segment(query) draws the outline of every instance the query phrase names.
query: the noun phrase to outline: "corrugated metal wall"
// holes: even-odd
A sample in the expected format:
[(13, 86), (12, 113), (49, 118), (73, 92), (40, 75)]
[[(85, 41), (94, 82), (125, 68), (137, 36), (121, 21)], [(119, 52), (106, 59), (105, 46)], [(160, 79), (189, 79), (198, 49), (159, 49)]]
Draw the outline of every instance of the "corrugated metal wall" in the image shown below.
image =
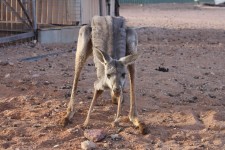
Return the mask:
[[(51, 25), (71, 25), (86, 24), (90, 24), (92, 17), (96, 15), (100, 15), (100, 3), (101, 1), (102, 11), (101, 9), (102, 15), (107, 15), (107, 13), (106, 0), (36, 0), (36, 7), (37, 21), (38, 25), (42, 25), (46, 26)], [(0, 0), (0, 20), (3, 24), (3, 22), (12, 23), (21, 23), (21, 20), (20, 20), (10, 11), (8, 9)], [(19, 7), (17, 0), (6, 0), (12, 8), (13, 8), (19, 13), (22, 18), (24, 17), (21, 7)], [(33, 16), (29, 13), (33, 12), (31, 10), (30, 3), (31, 5), (31, 0), (23, 0), (24, 4), (24, 5), (30, 16)]]
[[(49, 24), (70, 25), (75, 25), (80, 22), (80, 12), (81, 12), (80, 8), (81, 0), (36, 0), (36, 4), (37, 22), (39, 24)], [(14, 23), (21, 23), (21, 20), (18, 19), (13, 12), (9, 10), (10, 9), (3, 4), (5, 3), (1, 3), (1, 0), (0, 1), (0, 20), (1, 22)], [(6, 0), (6, 1), (15, 11), (17, 13), (22, 17), (20, 18), (25, 18), (25, 16), (22, 10), (17, 1), (18, 0)], [(31, 0), (23, 0), (23, 4), (29, 16), (32, 16)]]
[(50, 24), (69, 25), (76, 25), (80, 20), (80, 0), (37, 0), (37, 18), (38, 24)]
[[(192, 3), (195, 1), (193, 0), (119, 0), (120, 3), (135, 3), (139, 4), (152, 3)], [(212, 2), (213, 4), (214, 0), (198, 0), (201, 2)]]
[[(81, 24), (90, 24), (92, 17), (96, 15), (100, 15), (100, 1), (98, 0), (82, 0), (81, 3)], [(106, 15), (106, 1), (104, 0), (102, 0), (102, 15)]]

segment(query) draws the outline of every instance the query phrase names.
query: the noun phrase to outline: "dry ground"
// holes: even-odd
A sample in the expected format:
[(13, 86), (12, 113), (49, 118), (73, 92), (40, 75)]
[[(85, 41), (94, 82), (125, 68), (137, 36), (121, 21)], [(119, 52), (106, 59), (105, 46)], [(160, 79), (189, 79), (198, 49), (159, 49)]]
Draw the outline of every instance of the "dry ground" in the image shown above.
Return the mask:
[[(225, 149), (225, 59), (225, 17), (224, 8), (215, 8), (197, 7), (190, 4), (154, 4), (156, 5), (136, 6), (130, 5), (122, 6), (121, 15), (125, 16), (128, 25), (136, 27), (139, 35), (139, 51), (143, 53), (137, 64), (137, 98), (140, 117), (147, 124), (148, 134), (143, 136), (138, 133), (130, 123), (122, 123), (122, 128), (111, 128), (110, 124), (113, 120), (116, 112), (116, 105), (111, 104), (108, 91), (99, 99), (91, 117), (91, 128), (105, 129), (108, 136), (102, 141), (97, 143), (99, 149), (146, 150), (150, 149), (173, 150), (203, 150), (208, 149), (212, 150)], [(86, 116), (92, 95), (93, 83), (96, 77), (92, 59), (89, 59), (82, 73), (77, 94), (77, 112), (74, 117), (72, 124), (65, 128), (59, 127), (59, 120), (64, 115), (69, 98), (73, 79), (75, 44), (55, 45), (45, 45), (26, 43), (0, 48), (0, 149), (26, 150), (37, 149), (43, 150), (60, 149), (65, 150), (80, 149), (80, 143), (85, 140), (81, 126)], [(124, 91), (126, 100), (123, 106), (122, 114), (127, 116), (129, 105), (129, 84)], [(109, 135), (119, 133), (123, 138), (118, 141), (112, 141)], [(44, 55), (41, 59), (21, 61), (24, 58), (34, 57)], [(161, 67), (168, 68), (170, 72), (162, 72), (155, 69)]]

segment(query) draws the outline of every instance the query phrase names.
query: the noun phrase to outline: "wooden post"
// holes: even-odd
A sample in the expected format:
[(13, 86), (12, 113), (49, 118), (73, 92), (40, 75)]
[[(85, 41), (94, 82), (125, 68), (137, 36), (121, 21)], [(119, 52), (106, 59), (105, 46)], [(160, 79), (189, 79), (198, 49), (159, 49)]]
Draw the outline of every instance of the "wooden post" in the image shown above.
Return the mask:
[(115, 0), (110, 0), (110, 16), (115, 16)]

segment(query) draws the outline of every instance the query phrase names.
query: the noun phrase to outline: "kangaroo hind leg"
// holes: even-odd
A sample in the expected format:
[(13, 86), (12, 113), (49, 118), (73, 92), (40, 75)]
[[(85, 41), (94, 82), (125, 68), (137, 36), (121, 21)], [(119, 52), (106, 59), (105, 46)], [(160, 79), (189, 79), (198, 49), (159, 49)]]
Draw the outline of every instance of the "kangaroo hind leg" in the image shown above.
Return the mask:
[[(136, 68), (135, 63), (127, 66), (129, 75), (130, 89), (130, 107), (129, 118), (132, 123), (137, 127), (139, 127), (139, 129), (142, 134), (146, 134), (147, 131), (144, 122), (140, 121), (139, 117), (138, 119), (138, 114), (136, 104), (135, 84)], [(127, 32), (127, 50), (126, 54), (129, 55), (135, 53), (137, 53), (137, 46), (138, 42), (137, 33), (136, 34), (135, 30), (128, 28), (126, 32)]]
[(67, 112), (66, 116), (63, 119), (62, 123), (64, 126), (68, 125), (74, 115), (75, 111), (75, 95), (77, 88), (78, 81), (80, 74), (81, 71), (89, 55), (90, 56), (92, 54), (92, 50), (91, 35), (91, 27), (89, 26), (82, 26), (79, 32), (77, 47), (75, 62), (75, 67), (74, 78), (71, 95), (69, 103), (68, 102)]

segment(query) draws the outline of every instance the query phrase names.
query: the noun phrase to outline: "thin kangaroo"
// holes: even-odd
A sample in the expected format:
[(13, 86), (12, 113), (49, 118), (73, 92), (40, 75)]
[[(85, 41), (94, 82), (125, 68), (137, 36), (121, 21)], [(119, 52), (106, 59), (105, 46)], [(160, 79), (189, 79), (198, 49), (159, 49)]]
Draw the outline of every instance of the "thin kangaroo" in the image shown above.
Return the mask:
[(123, 100), (123, 89), (125, 81), (126, 72), (128, 71), (130, 86), (130, 106), (129, 119), (137, 128), (138, 126), (141, 133), (145, 134), (145, 125), (139, 120), (136, 106), (135, 87), (135, 62), (139, 55), (137, 53), (137, 48), (138, 40), (136, 31), (133, 29), (125, 27), (124, 18), (120, 17), (102, 16), (95, 16), (92, 21), (91, 26), (86, 25), (81, 28), (79, 32), (77, 47), (76, 57), (75, 62), (75, 73), (71, 95), (67, 110), (67, 114), (63, 120), (63, 125), (66, 126), (71, 120), (74, 115), (75, 111), (75, 95), (77, 88), (78, 80), (81, 71), (87, 59), (91, 54), (93, 57), (97, 73), (97, 81), (94, 82), (94, 93), (93, 97), (86, 119), (84, 123), (84, 127), (88, 125), (90, 118), (91, 112), (95, 103), (97, 99), (103, 92), (103, 91), (108, 89), (110, 90), (113, 103), (118, 103), (117, 114), (113, 124), (117, 126), (120, 120), (121, 104)]

